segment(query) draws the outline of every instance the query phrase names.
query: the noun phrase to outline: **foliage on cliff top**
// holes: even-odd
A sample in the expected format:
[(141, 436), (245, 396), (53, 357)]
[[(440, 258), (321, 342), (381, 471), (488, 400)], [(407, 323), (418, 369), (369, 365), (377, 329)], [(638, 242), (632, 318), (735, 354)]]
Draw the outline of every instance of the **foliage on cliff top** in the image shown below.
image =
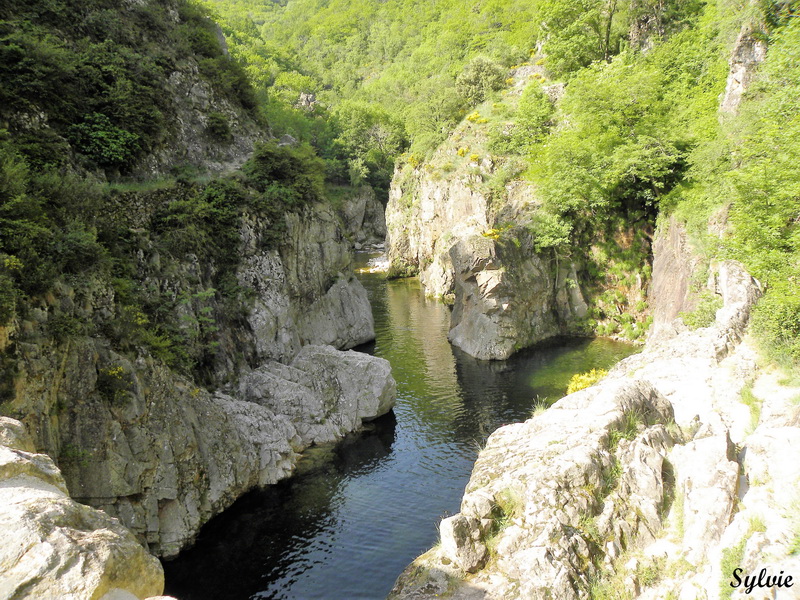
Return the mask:
[[(541, 62), (556, 76), (566, 77), (597, 60), (608, 60), (628, 43), (642, 44), (648, 36), (669, 35), (697, 19), (701, 0), (586, 0), (577, 4), (552, 0), (493, 0), (466, 5), (459, 0), (392, 0), (296, 0), (274, 3), (251, 0), (210, 0), (206, 3), (218, 12), (233, 53), (244, 61), (260, 89), (268, 96), (272, 124), (314, 144), (327, 159), (325, 145), (331, 141), (323, 105), (333, 109), (344, 101), (356, 100), (386, 111), (402, 123), (416, 154), (424, 155), (435, 148), (473, 105), (482, 101), (488, 92), (499, 89), (509, 68), (542, 54)], [(319, 103), (312, 107), (289, 109), (287, 105), (297, 104), (301, 94), (315, 94)]]
[(201, 7), (189, 0), (121, 4), (107, 0), (78, 1), (74, 0), (7, 0), (0, 5), (0, 120), (12, 135), (10, 142), (33, 168), (58, 167), (74, 164), (115, 173), (128, 171), (143, 157), (169, 143), (178, 99), (167, 93), (169, 76), (194, 62), (216, 93), (249, 110), (255, 107), (254, 93), (241, 66), (225, 54), (216, 36), (216, 27)]

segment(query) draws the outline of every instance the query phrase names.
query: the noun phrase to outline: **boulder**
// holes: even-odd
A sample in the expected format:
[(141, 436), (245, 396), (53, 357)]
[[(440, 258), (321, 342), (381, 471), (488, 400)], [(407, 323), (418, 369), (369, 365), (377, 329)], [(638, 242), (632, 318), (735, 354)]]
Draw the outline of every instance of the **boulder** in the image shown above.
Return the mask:
[(164, 579), (160, 562), (148, 553), (119, 521), (98, 510), (80, 504), (69, 498), (63, 476), (48, 456), (31, 452), (33, 445), (20, 422), (0, 416), (0, 537), (4, 542), (0, 550), (0, 597), (16, 600), (54, 598), (61, 600), (83, 600), (89, 598), (104, 600), (145, 598), (158, 595), (163, 591)]

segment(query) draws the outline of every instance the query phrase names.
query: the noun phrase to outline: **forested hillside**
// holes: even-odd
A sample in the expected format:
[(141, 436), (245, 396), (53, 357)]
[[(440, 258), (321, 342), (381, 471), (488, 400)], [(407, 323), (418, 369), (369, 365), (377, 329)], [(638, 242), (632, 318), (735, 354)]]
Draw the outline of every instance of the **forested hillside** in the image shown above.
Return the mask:
[[(234, 53), (244, 61), (267, 102), (274, 127), (310, 141), (324, 157), (346, 163), (355, 182), (361, 172), (382, 188), (394, 157), (407, 169), (417, 169), (462, 120), (489, 140), (487, 147), (464, 149), (442, 168), (443, 177), (455, 162), (484, 153), (503, 166), (485, 184), (498, 190), (517, 177), (534, 183), (545, 207), (530, 225), (540, 247), (568, 256), (579, 248), (584, 234), (617, 219), (651, 232), (658, 216), (678, 215), (708, 259), (740, 258), (769, 289), (756, 318), (757, 329), (775, 356), (795, 362), (799, 357), (800, 307), (798, 303), (798, 212), (797, 145), (798, 109), (791, 100), (800, 90), (798, 6), (795, 2), (593, 1), (577, 3), (501, 0), (468, 3), (458, 2), (297, 0), (282, 3), (224, 0), (207, 3), (219, 14)], [(729, 112), (719, 111), (734, 45), (744, 24), (752, 39), (768, 47), (767, 57), (740, 106)], [(520, 99), (510, 92), (518, 68), (531, 65), (530, 82)], [(709, 218), (722, 224), (725, 234), (708, 235)], [(697, 314), (713, 312), (715, 300), (703, 299)], [(310, 106), (299, 101), (314, 95)]]
[[(466, 3), (459, 1), (295, 0), (283, 3), (236, 0), (132, 4), (42, 2), (5, 2), (0, 12), (1, 128), (3, 225), (0, 318), (10, 320), (18, 300), (45, 292), (59, 273), (106, 269), (118, 281), (127, 281), (118, 231), (91, 216), (109, 202), (109, 181), (163, 178), (152, 159), (176, 144), (179, 104), (162, 90), (174, 84), (174, 73), (194, 72), (218, 98), (201, 112), (202, 132), (194, 131), (208, 148), (226, 147), (241, 128), (260, 128), (276, 137), (288, 133), (302, 142), (293, 149), (269, 150), (283, 175), (259, 184), (270, 198), (261, 203), (274, 214), (301, 197), (339, 197), (348, 186), (370, 185), (384, 197), (395, 169), (418, 169), (460, 123), (488, 142), (478, 147), (456, 146), (457, 154), (441, 166), (443, 176), (460, 161), (487, 157), (501, 166), (483, 183), (496, 191), (517, 178), (533, 183), (544, 208), (528, 225), (540, 250), (569, 257), (589, 230), (618, 221), (636, 225), (647, 236), (658, 216), (677, 215), (689, 228), (708, 258), (739, 257), (770, 289), (755, 322), (776, 356), (798, 358), (800, 325), (798, 282), (797, 142), (799, 77), (797, 5), (793, 2), (591, 0), (581, 3), (505, 0)], [(733, 47), (743, 22), (769, 51), (737, 114), (718, 112)], [(210, 235), (230, 220), (215, 213), (230, 210), (227, 196), (248, 197), (230, 180), (218, 191), (191, 192), (193, 200), (162, 218), (165, 227)], [(291, 180), (303, 172), (315, 182), (284, 196), (271, 183)], [(171, 180), (198, 177), (198, 165), (170, 159)], [(712, 216), (726, 228), (723, 236), (708, 236), (707, 222)], [(131, 298), (130, 306), (147, 306), (152, 320), (160, 303)], [(522, 73), (530, 80), (521, 95), (512, 91)], [(220, 23), (228, 43), (224, 44), (209, 13)]]
[[(244, 214), (257, 214), (264, 226), (264, 244), (277, 247), (285, 230), (283, 214), (323, 198), (324, 166), (308, 146), (278, 147), (273, 140), (253, 150), (255, 141), (268, 139), (268, 124), (258, 110), (256, 95), (241, 64), (229, 56), (221, 34), (202, 6), (181, 0), (124, 5), (114, 2), (4, 2), (0, 10), (0, 328), (7, 334), (24, 323), (36, 323), (17, 336), (19, 341), (59, 344), (88, 335), (109, 338), (118, 351), (145, 350), (175, 369), (189, 374), (213, 362), (221, 323), (239, 320), (248, 298), (235, 279), (240, 228)], [(151, 267), (168, 277), (186, 260), (200, 260), (201, 272), (189, 281), (180, 277), (166, 291), (153, 281)], [(18, 358), (12, 344), (1, 360), (0, 396), (4, 400), (12, 393)], [(111, 299), (105, 310), (95, 310), (97, 293)], [(146, 252), (158, 255), (157, 264), (143, 265), (140, 258)], [(243, 163), (250, 156), (250, 161), (237, 173), (220, 173)]]

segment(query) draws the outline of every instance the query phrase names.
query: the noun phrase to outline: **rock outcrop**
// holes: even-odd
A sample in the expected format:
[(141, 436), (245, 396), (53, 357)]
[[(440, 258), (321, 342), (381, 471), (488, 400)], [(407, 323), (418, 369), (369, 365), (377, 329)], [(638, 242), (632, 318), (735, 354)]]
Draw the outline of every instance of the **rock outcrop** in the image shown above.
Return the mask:
[[(799, 433), (797, 411), (788, 400), (800, 390), (784, 392), (781, 401), (758, 394), (773, 412), (756, 427), (750, 409), (739, 400), (747, 381), (758, 375), (754, 353), (744, 337), (750, 309), (760, 295), (757, 283), (735, 262), (719, 263), (712, 283), (725, 302), (712, 326), (694, 331), (675, 326), (673, 334), (651, 339), (643, 352), (623, 360), (598, 385), (566, 397), (528, 422), (506, 426), (493, 433), (477, 461), (458, 514), (441, 522), (441, 545), (418, 558), (399, 578), (391, 598), (431, 598), (447, 593), (450, 598), (586, 598), (604, 591), (607, 597), (715, 597), (721, 582), (732, 580), (732, 573), (720, 570), (738, 544), (737, 564), (750, 573), (764, 567), (775, 573), (799, 562), (790, 552), (797, 528), (784, 508), (800, 478), (797, 459), (786, 455)], [(769, 465), (785, 465), (778, 473), (766, 473)], [(764, 376), (756, 378), (755, 394)]]
[(0, 552), (0, 597), (12, 600), (57, 598), (61, 600), (82, 600), (90, 598), (101, 600), (142, 599), (163, 593), (164, 577), (160, 563), (141, 546), (132, 534), (115, 519), (100, 511), (77, 503), (69, 497), (64, 479), (52, 460), (48, 456), (37, 453), (21, 422), (0, 416), (0, 538), (3, 542)]
[[(560, 264), (551, 256), (534, 251), (535, 240), (524, 226), (536, 211), (538, 203), (531, 189), (520, 182), (509, 183), (502, 210), (493, 205), (480, 184), (480, 177), (459, 173), (446, 178), (436, 177), (423, 169), (411, 171), (395, 174), (386, 213), (388, 256), (395, 270), (416, 269), (427, 294), (454, 304), (449, 340), (472, 356), (483, 359), (505, 359), (518, 350), (564, 331), (569, 323), (587, 317), (587, 307), (574, 264), (570, 262)], [(445, 160), (450, 148), (441, 148), (433, 160)], [(485, 160), (478, 168), (493, 169), (493, 165)], [(504, 223), (516, 223), (521, 227), (511, 228)]]
[(376, 196), (372, 188), (368, 186), (361, 186), (345, 197), (338, 212), (342, 219), (346, 234), (352, 241), (356, 249), (369, 246), (373, 246), (384, 243), (386, 236), (385, 208)]
[[(254, 218), (246, 220), (242, 230), (244, 258), (236, 276), (241, 286), (257, 291), (247, 319), (253, 335), (247, 335), (255, 352), (250, 363), (257, 364), (270, 359), (285, 362), (292, 360), (303, 344), (328, 344), (345, 350), (374, 339), (374, 324), (370, 304), (365, 290), (352, 273), (353, 256), (335, 213), (327, 206), (317, 205), (303, 215), (287, 214), (287, 230), (280, 250), (265, 251), (260, 249), (264, 225)], [(230, 361), (222, 367), (227, 373), (231, 368)]]
[[(539, 243), (537, 222), (541, 217), (541, 201), (533, 184), (513, 176), (520, 168), (518, 157), (497, 155), (491, 146), (485, 118), (475, 118), (499, 105), (486, 102), (461, 124), (424, 164), (409, 163), (395, 170), (386, 212), (389, 275), (403, 276), (417, 272), (427, 294), (453, 305), (449, 340), (458, 347), (479, 359), (506, 359), (517, 350), (562, 333), (582, 332), (625, 312), (631, 329), (644, 318), (646, 275), (630, 268), (630, 261), (616, 260), (614, 253), (641, 254), (642, 267), (649, 257), (649, 226), (640, 224), (625, 231), (610, 226), (586, 234), (586, 248), (565, 258)], [(530, 77), (541, 76), (542, 66), (523, 66), (512, 72), (515, 82), (502, 101), (510, 113)], [(544, 88), (555, 103), (563, 92), (563, 85), (551, 85)], [(606, 291), (613, 300), (603, 304), (599, 299)]]
[[(120, 321), (115, 291), (102, 283), (77, 291), (60, 286), (7, 332), (4, 356), (14, 361), (12, 393), (1, 410), (25, 423), (37, 449), (56, 459), (73, 497), (118, 518), (155, 554), (171, 557), (192, 541), (201, 526), (249, 489), (273, 483), (291, 474), (300, 452), (310, 444), (333, 441), (360, 427), (362, 421), (386, 413), (393, 405), (395, 389), (387, 361), (366, 355), (341, 351), (374, 338), (373, 320), (366, 292), (352, 274), (352, 252), (333, 210), (320, 204), (287, 216), (281, 245), (271, 250), (262, 242), (272, 224), (245, 214), (240, 231), (241, 258), (234, 279), (249, 295), (246, 314), (231, 313), (208, 290), (213, 266), (193, 261), (167, 261), (145, 237), (137, 260), (143, 286), (184, 299), (176, 303), (177, 317), (188, 341), (203, 341), (203, 320), (220, 315), (205, 386), (165, 365), (141, 348), (123, 353), (113, 339), (99, 335), (54, 340), (45, 334), (64, 312), (93, 324), (96, 332), (112, 331)], [(127, 216), (144, 230), (160, 204), (181, 188), (151, 197)]]
[(766, 58), (767, 44), (752, 23), (745, 23), (742, 28), (737, 38), (729, 61), (730, 68), (725, 91), (721, 99), (720, 108), (720, 113), (737, 114), (743, 95), (749, 86), (755, 74), (757, 67)]
[[(110, 405), (90, 396), (76, 403), (59, 432), (63, 444), (57, 455), (73, 497), (117, 517), (158, 555), (172, 557), (192, 540), (201, 526), (249, 489), (274, 483), (291, 474), (301, 451), (310, 444), (333, 441), (358, 428), (362, 421), (383, 414), (392, 408), (395, 390), (388, 363), (381, 359), (352, 352), (344, 353), (326, 346), (305, 346), (291, 364), (268, 363), (243, 377), (238, 391), (232, 394), (211, 393), (155, 364), (134, 364), (118, 354), (111, 357), (131, 379), (130, 390)], [(76, 351), (86, 362), (93, 347), (87, 346)]]

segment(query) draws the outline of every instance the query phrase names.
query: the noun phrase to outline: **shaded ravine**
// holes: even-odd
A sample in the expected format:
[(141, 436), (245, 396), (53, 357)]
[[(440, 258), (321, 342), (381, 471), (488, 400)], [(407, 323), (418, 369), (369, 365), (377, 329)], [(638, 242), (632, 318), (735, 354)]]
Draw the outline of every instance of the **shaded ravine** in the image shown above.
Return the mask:
[(441, 304), (424, 298), (417, 279), (386, 282), (380, 274), (360, 275), (370, 297), (375, 318), (376, 342), (360, 349), (390, 360), (399, 393), (394, 414), (374, 422), (366, 432), (351, 436), (334, 448), (313, 449), (300, 463), (296, 476), (264, 491), (252, 492), (203, 528), (196, 545), (165, 565), (168, 593), (184, 600), (268, 598), (283, 599), (383, 599), (408, 563), (437, 541), (437, 524), (442, 517), (456, 512), (480, 445), (501, 424), (527, 419), (538, 399), (561, 397), (572, 374), (597, 367), (607, 367), (636, 350), (631, 346), (606, 340), (563, 339), (499, 362), (481, 362), (451, 347), (447, 340), (449, 310)]

